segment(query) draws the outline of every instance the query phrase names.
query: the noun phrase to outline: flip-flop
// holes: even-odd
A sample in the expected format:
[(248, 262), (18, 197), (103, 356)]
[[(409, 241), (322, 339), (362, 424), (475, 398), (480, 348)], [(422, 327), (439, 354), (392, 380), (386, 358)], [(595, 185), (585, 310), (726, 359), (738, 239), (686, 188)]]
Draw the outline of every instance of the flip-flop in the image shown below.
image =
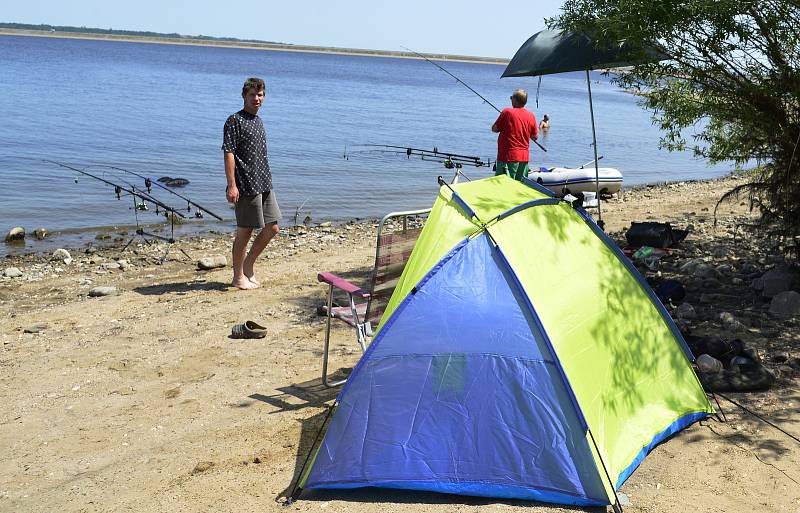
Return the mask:
[(234, 338), (240, 338), (253, 339), (264, 338), (266, 335), (266, 328), (254, 322), (249, 320), (242, 324), (237, 324), (232, 327), (231, 336)]

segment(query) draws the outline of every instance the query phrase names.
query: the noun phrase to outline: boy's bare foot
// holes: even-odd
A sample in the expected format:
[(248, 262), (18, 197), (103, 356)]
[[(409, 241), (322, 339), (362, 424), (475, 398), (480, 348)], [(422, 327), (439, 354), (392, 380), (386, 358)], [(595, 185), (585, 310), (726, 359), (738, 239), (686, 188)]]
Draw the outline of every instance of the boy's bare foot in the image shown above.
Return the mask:
[(253, 266), (248, 265), (248, 263), (244, 261), (243, 272), (244, 277), (252, 283), (258, 286), (260, 283), (255, 277), (255, 272)]
[(243, 277), (240, 279), (234, 279), (231, 283), (232, 286), (237, 288), (241, 290), (249, 290), (253, 289), (258, 288), (259, 285), (250, 281), (247, 277)]

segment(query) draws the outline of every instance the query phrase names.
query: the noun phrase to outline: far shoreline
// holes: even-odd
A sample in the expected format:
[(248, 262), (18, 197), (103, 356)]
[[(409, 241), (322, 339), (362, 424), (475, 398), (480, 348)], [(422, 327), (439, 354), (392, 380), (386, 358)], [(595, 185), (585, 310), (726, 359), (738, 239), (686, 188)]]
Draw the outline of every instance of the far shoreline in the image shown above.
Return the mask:
[[(0, 36), (42, 37), (48, 38), (111, 41), (120, 42), (214, 47), (271, 51), (277, 51), (339, 55), (423, 60), (423, 58), (411, 52), (330, 47), (273, 43), (262, 43), (239, 41), (217, 41), (204, 39), (132, 36), (128, 35), (101, 34), (72, 32), (47, 32), (34, 30), (1, 28)], [(480, 64), (488, 64), (503, 65), (508, 64), (509, 59), (458, 55), (421, 53), (426, 58), (434, 60)]]

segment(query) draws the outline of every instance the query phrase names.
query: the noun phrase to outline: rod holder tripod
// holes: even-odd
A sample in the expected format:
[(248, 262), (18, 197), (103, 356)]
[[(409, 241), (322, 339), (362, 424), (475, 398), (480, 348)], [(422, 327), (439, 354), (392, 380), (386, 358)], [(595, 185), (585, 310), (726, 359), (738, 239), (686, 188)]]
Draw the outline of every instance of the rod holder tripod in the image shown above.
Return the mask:
[[(149, 247), (154, 239), (169, 243), (164, 254), (159, 260), (159, 264), (163, 264), (166, 260), (173, 244), (177, 242), (174, 237), (175, 217), (175, 213), (165, 209), (165, 213), (170, 220), (170, 236), (168, 237), (147, 231), (139, 225), (138, 218), (138, 214), (136, 219), (137, 226), (134, 234), (122, 248), (122, 252), (126, 251), (128, 247), (132, 244), (137, 237), (140, 237)], [(191, 261), (191, 257), (183, 248), (178, 249)], [(133, 197), (134, 205), (134, 212), (137, 212), (136, 196)]]

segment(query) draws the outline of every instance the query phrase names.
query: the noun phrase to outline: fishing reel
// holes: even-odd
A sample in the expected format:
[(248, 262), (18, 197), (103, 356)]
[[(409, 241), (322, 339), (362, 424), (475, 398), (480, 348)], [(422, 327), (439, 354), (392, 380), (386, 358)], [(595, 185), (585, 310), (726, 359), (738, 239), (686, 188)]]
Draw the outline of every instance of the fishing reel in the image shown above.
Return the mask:
[[(161, 188), (182, 199), (187, 201), (187, 211), (199, 219), (203, 217), (204, 212), (222, 221), (223, 219), (212, 212), (193, 202), (188, 198), (176, 193), (147, 177), (125, 169), (113, 166), (99, 165), (94, 166), (127, 173), (140, 177), (144, 182), (147, 192), (138, 191), (136, 186), (126, 181), (122, 181), (127, 187), (111, 181), (104, 176), (98, 176), (83, 169), (78, 168), (52, 160), (42, 159), (43, 162), (50, 163), (77, 173), (73, 178), (75, 184), (79, 183), (79, 175), (86, 176), (113, 187), (113, 192), (119, 201), (124, 193), (131, 196), (134, 204), (130, 208), (136, 211), (150, 211), (147, 202), (153, 203), (156, 215), (163, 213), (167, 218), (171, 212), (182, 218), (188, 217), (150, 195), (153, 185)], [(190, 182), (185, 179), (179, 179), (180, 183), (175, 185), (185, 185)], [(193, 213), (192, 206), (196, 207)]]
[(445, 168), (450, 169), (460, 169), (464, 166), (462, 164), (458, 162), (453, 162), (452, 158), (448, 158), (442, 162)]

